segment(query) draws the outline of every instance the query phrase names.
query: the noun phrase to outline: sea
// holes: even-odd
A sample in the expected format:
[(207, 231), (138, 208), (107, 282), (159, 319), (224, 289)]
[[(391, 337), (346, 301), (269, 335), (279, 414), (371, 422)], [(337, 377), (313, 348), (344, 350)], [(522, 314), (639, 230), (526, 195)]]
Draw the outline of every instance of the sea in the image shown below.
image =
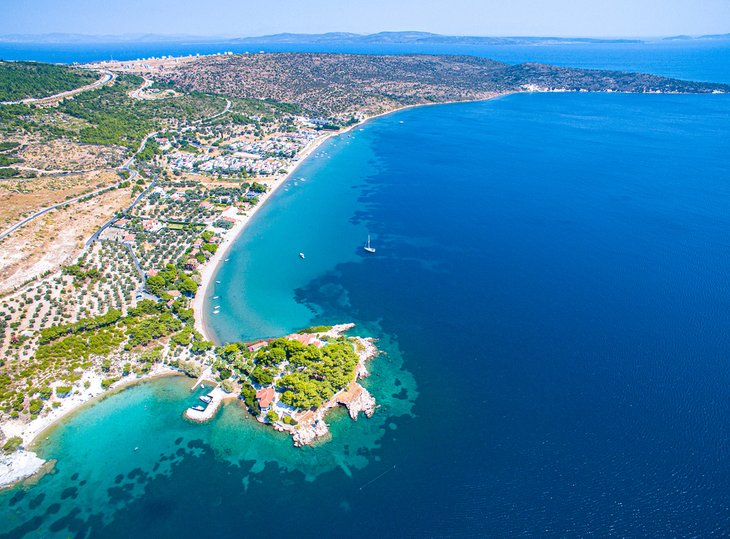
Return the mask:
[[(730, 532), (730, 95), (553, 94), (517, 94), (484, 102), (412, 108), (375, 119), (322, 144), (257, 213), (216, 274), (205, 305), (209, 327), (220, 342), (276, 336), (316, 324), (355, 322), (354, 334), (376, 337), (383, 354), (370, 363), (371, 375), (364, 383), (380, 404), (372, 418), (353, 421), (340, 409), (328, 416), (332, 437), (305, 448), (293, 449), (290, 438), (259, 425), (236, 403), (228, 404), (210, 424), (187, 423), (181, 415), (205, 389), (191, 390), (192, 380), (176, 376), (145, 382), (84, 407), (47, 433), (35, 450), (56, 464), (48, 475), (0, 493), (0, 537), (178, 537), (280, 535), (315, 537), (727, 537)], [(730, 82), (730, 43), (701, 44), (504, 47), (496, 59), (647, 71), (691, 79)], [(375, 254), (362, 250), (369, 234)]]

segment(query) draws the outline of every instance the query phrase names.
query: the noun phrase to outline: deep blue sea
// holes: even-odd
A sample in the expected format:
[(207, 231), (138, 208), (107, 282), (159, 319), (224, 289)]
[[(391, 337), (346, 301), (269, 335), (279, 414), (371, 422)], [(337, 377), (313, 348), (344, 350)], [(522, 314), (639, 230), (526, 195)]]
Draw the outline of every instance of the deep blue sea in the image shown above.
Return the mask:
[(730, 83), (730, 40), (697, 40), (693, 41), (656, 41), (640, 43), (571, 44), (545, 45), (429, 45), (393, 44), (385, 45), (267, 44), (250, 43), (241, 45), (226, 43), (116, 43), (36, 44), (0, 42), (0, 60), (30, 60), (57, 63), (90, 62), (106, 60), (126, 60), (167, 55), (214, 54), (229, 51), (237, 53), (276, 52), (339, 52), (361, 54), (460, 54), (485, 57), (509, 63), (538, 62), (574, 67), (648, 72), (670, 77), (704, 81)]
[[(730, 535), (730, 286), (730, 97), (581, 94), (524, 94), (484, 102), (415, 108), (381, 117), (325, 143), (256, 216), (219, 271), (206, 308), (214, 331), (221, 341), (276, 335), (316, 323), (356, 322), (356, 333), (377, 336), (386, 354), (373, 361), (368, 387), (382, 405), (371, 420), (352, 421), (340, 412), (331, 417), (333, 439), (302, 450), (293, 449), (288, 438), (257, 425), (235, 404), (208, 425), (187, 424), (180, 415), (195, 398), (187, 378), (156, 380), (113, 395), (77, 413), (49, 434), (38, 449), (42, 457), (58, 459), (54, 471), (35, 484), (0, 493), (0, 537), (189, 537), (263, 534), (311, 537), (534, 536), (724, 537)], [(679, 66), (687, 78), (706, 78), (718, 65)], [(622, 63), (646, 70), (643, 58), (627, 54)], [(369, 233), (378, 252), (370, 256), (361, 249)], [(726, 63), (730, 49), (717, 52)], [(730, 80), (727, 68), (716, 80)]]

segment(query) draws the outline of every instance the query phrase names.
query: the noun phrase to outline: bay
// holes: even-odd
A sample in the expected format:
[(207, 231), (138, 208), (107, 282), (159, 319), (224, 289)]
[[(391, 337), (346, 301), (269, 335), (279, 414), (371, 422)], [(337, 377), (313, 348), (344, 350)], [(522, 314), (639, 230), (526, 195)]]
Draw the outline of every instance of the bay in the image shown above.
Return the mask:
[[(43, 458), (58, 458), (55, 471), (35, 484), (0, 493), (0, 534), (7, 536), (163, 537), (266, 532), (303, 535), (428, 536), (726, 535), (730, 529), (728, 453), (730, 438), (728, 423), (730, 267), (730, 155), (730, 101), (727, 96), (682, 96), (531, 94), (475, 103), (416, 108), (382, 117), (326, 143), (260, 211), (218, 274), (221, 315), (209, 315), (215, 333), (224, 340), (275, 335), (316, 323), (355, 321), (356, 332), (378, 336), (387, 355), (375, 360), (368, 386), (383, 407), (371, 421), (332, 417), (333, 439), (316, 447), (295, 451), (286, 437), (259, 427), (234, 404), (208, 425), (186, 424), (180, 414), (194, 397), (187, 379), (160, 379), (117, 394), (83, 410), (54, 430), (38, 449)], [(377, 252), (370, 256), (361, 249), (369, 232)]]

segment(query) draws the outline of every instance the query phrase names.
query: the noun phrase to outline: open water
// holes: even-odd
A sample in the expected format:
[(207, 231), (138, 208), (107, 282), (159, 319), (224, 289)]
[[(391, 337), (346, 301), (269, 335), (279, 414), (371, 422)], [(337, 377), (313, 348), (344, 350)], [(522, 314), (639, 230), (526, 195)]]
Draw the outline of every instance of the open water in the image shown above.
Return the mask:
[[(356, 333), (378, 336), (387, 355), (374, 360), (368, 387), (382, 405), (371, 420), (350, 421), (343, 413), (332, 417), (332, 440), (296, 451), (287, 437), (258, 426), (234, 403), (208, 425), (187, 424), (180, 415), (196, 399), (186, 378), (161, 379), (118, 393), (81, 411), (50, 433), (38, 449), (42, 457), (59, 459), (53, 472), (35, 484), (0, 493), (0, 537), (199, 537), (204, 535), (397, 536), (727, 536), (730, 532), (730, 333), (730, 150), (730, 96), (667, 96), (580, 94), (514, 95), (488, 102), (416, 108), (385, 116), (325, 143), (259, 213), (219, 271), (207, 308), (214, 331), (222, 341), (275, 335), (317, 323), (356, 322)], [(377, 252), (370, 256), (361, 249), (369, 232)]]

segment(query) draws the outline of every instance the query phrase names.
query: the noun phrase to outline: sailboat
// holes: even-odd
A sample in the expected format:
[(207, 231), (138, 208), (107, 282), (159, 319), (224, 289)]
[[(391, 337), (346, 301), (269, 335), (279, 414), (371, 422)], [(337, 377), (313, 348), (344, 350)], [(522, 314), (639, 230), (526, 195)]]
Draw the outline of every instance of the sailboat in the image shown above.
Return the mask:
[(369, 253), (375, 253), (376, 251), (376, 249), (371, 246), (370, 234), (369, 236), (368, 234), (368, 238), (366, 246), (364, 246), (364, 250)]

